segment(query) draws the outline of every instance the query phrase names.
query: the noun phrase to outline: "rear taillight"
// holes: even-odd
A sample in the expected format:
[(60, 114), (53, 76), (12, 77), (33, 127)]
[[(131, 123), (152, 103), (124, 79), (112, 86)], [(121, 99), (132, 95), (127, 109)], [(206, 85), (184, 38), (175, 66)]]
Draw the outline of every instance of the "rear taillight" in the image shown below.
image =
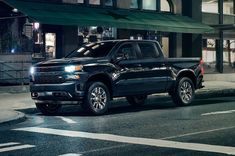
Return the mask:
[(204, 62), (201, 58), (200, 63), (199, 67), (200, 65), (201, 74), (204, 75), (205, 74), (204, 63)]

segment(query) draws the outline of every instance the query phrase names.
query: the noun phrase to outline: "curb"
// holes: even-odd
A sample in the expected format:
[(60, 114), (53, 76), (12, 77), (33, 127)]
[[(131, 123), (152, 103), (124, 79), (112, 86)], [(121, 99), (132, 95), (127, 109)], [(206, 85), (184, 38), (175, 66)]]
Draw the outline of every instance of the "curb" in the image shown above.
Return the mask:
[(28, 93), (30, 89), (29, 90), (29, 86), (0, 86), (0, 94), (3, 93), (9, 93), (13, 94), (22, 93)]
[(8, 119), (4, 120), (5, 121), (0, 121), (0, 125), (2, 126), (3, 125), (9, 125), (14, 124), (25, 121), (26, 119), (26, 115), (24, 113), (17, 111), (11, 111), (17, 113), (17, 115)]
[(231, 88), (233, 89), (214, 90), (202, 91), (196, 92), (196, 94), (195, 94), (197, 99), (204, 99), (216, 97), (226, 97), (235, 96), (235, 89)]

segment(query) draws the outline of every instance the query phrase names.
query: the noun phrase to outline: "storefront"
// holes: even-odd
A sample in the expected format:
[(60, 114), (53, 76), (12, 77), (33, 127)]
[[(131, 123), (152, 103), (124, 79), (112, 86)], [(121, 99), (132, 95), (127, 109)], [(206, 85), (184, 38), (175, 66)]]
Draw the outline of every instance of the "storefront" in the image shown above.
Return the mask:
[(218, 0), (211, 1), (207, 0), (203, 0), (202, 3), (203, 21), (209, 25), (210, 25), (216, 29), (213, 33), (208, 33), (203, 35), (203, 58), (205, 62), (207, 71), (207, 73), (211, 73), (219, 71), (220, 72), (231, 72), (235, 66), (235, 45), (234, 18), (235, 10), (234, 8), (235, 4), (235, 0), (222, 0), (224, 1)]
[[(68, 0), (44, 2), (40, 1), (7, 0), (7, 4), (13, 8), (17, 8), (22, 13), (28, 17), (30, 23), (34, 23), (32, 28), (35, 45), (33, 57), (38, 58), (44, 58), (48, 59), (55, 58), (60, 58), (64, 56), (69, 52), (85, 42), (91, 42), (99, 40), (118, 39), (130, 38), (131, 39), (146, 39), (157, 40), (162, 44), (166, 57), (202, 56), (201, 52), (193, 53), (195, 41), (193, 34), (200, 38), (200, 34), (213, 30), (212, 28), (197, 21), (183, 15), (191, 14), (184, 10), (183, 2), (177, 4), (175, 0), (115, 0)], [(201, 40), (198, 40), (196, 45), (200, 48), (202, 48)], [(194, 7), (192, 3), (191, 8)], [(185, 40), (186, 44), (183, 43)]]

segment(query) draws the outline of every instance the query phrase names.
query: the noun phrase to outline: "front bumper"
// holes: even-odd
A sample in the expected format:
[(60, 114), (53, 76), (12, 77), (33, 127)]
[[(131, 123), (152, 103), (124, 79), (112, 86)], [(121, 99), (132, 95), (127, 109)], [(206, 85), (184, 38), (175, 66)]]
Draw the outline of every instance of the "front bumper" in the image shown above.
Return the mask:
[(59, 84), (35, 84), (31, 83), (30, 86), (31, 96), (33, 100), (42, 101), (80, 101), (83, 99), (84, 95), (84, 91), (82, 90), (81, 89), (81, 83), (78, 81), (70, 81), (72, 82), (67, 82)]

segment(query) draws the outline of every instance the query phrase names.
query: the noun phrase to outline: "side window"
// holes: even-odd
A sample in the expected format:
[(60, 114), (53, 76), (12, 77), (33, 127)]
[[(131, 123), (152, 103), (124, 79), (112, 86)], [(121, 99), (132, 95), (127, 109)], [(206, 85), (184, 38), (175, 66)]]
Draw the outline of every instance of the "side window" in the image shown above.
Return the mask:
[(122, 46), (121, 46), (118, 51), (117, 56), (118, 57), (122, 56), (129, 60), (132, 60), (137, 59), (137, 56), (133, 46), (130, 44), (126, 44)]
[(154, 58), (158, 58), (159, 56), (159, 52), (155, 44), (153, 43), (139, 43), (140, 51), (141, 49), (142, 57), (145, 59)]

